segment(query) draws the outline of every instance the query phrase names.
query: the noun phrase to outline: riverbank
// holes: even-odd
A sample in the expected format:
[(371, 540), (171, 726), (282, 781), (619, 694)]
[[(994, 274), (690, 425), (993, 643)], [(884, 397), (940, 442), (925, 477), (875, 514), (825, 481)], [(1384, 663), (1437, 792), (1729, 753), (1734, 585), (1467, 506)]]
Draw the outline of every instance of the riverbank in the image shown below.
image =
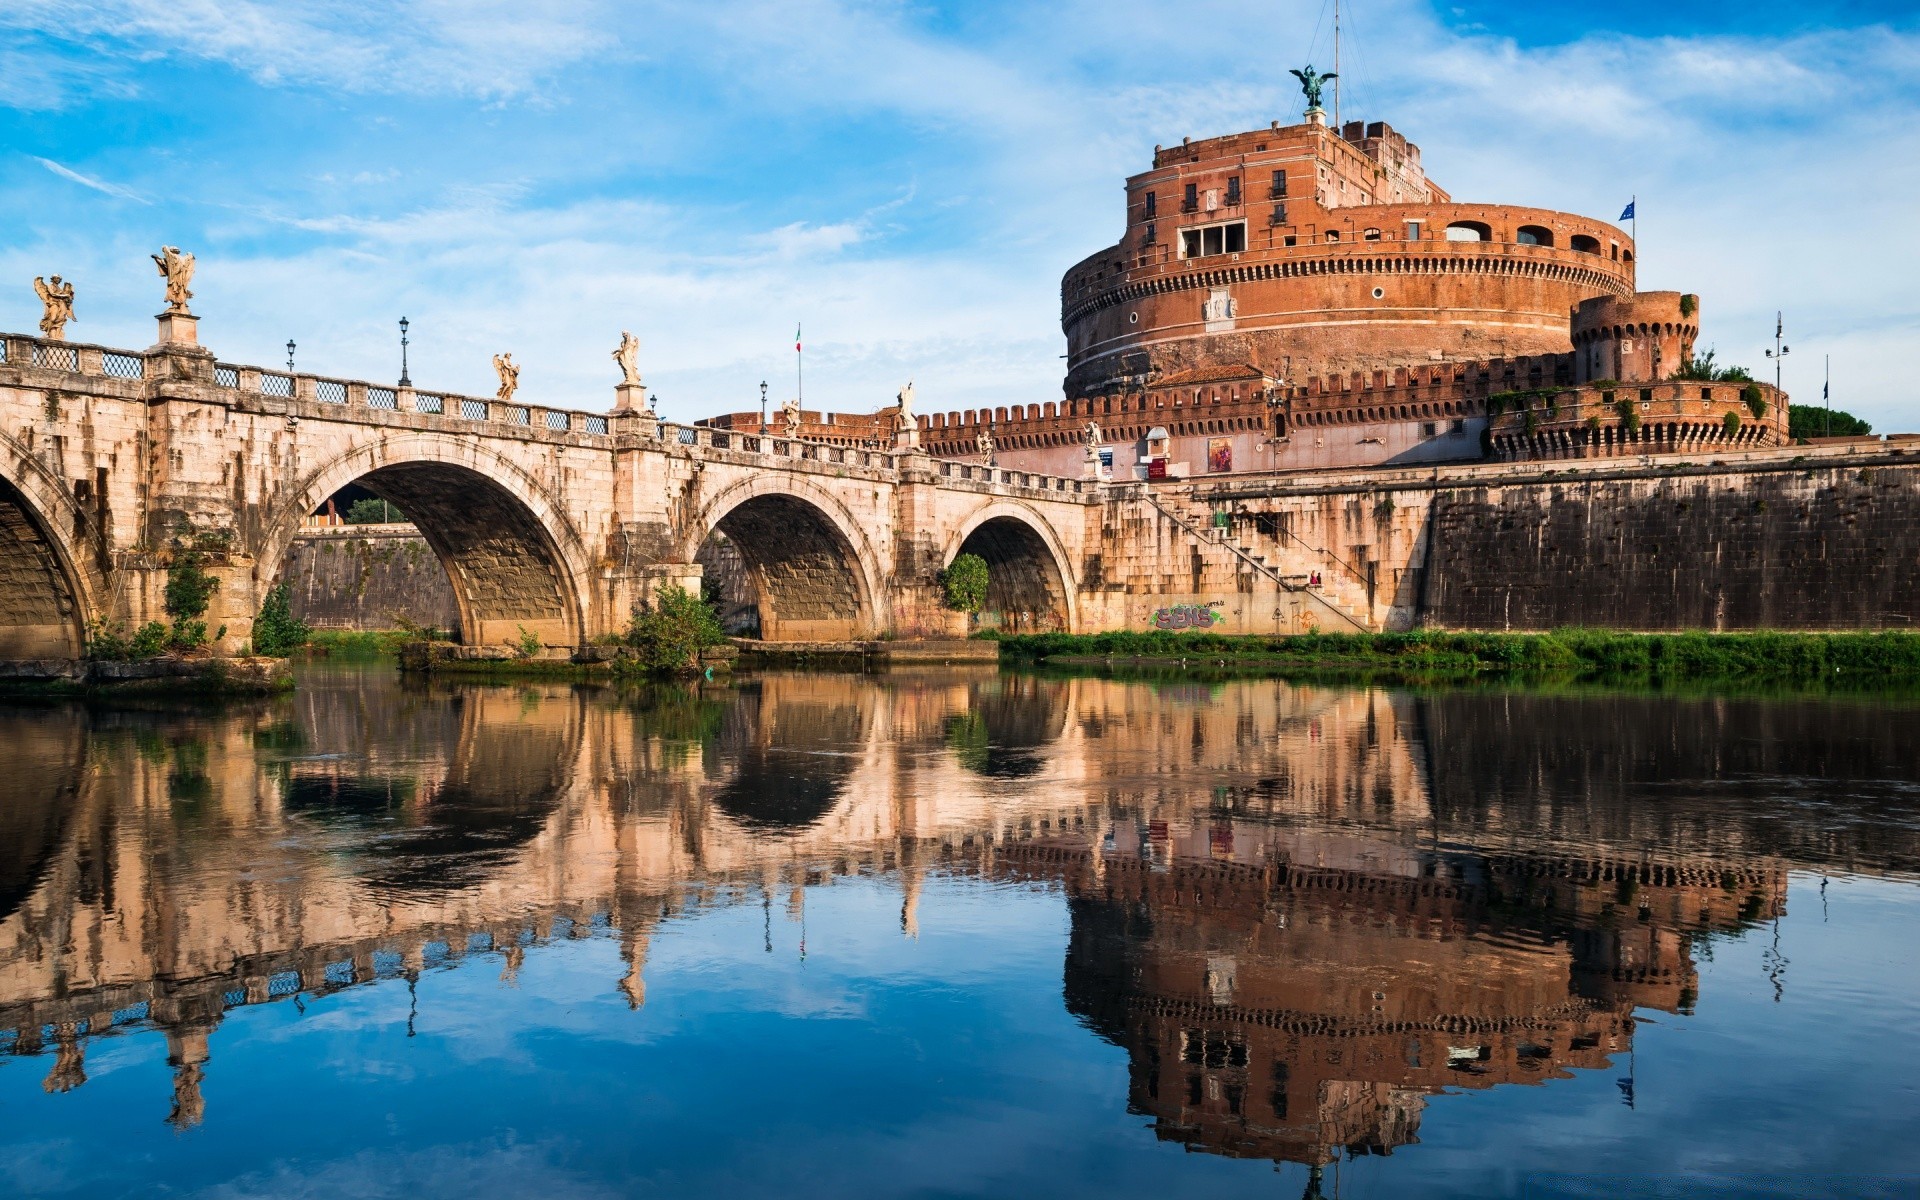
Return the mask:
[(1892, 632), (1637, 633), (1569, 628), (1548, 633), (1458, 633), (1419, 630), (1403, 633), (1239, 636), (1198, 633), (1127, 632), (1084, 635), (1050, 634), (1018, 635), (998, 639), (1002, 663), (1163, 670), (1173, 668), (1323, 680), (1441, 683), (1489, 679), (1526, 679), (1639, 683), (1819, 683), (1824, 686), (1882, 686), (1920, 679), (1920, 633)]
[(229, 658), (165, 655), (154, 658), (128, 661), (108, 660), (42, 661), (7, 664), (9, 672), (0, 676), (0, 696), (55, 697), (127, 696), (185, 697), (254, 697), (271, 695), (293, 689), (294, 683), (287, 659), (255, 656)]

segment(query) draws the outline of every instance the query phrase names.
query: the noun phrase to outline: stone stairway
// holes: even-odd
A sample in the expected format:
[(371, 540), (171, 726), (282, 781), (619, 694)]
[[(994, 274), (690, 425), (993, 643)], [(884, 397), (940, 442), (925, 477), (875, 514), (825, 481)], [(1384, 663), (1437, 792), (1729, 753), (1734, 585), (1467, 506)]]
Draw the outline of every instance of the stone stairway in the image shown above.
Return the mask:
[[(1190, 494), (1159, 496), (1150, 489), (1145, 494), (1154, 507), (1185, 530), (1201, 544), (1218, 547), (1258, 573), (1274, 581), (1282, 591), (1302, 598), (1321, 614), (1323, 628), (1330, 632), (1368, 632), (1372, 629), (1364, 602), (1357, 604), (1348, 597), (1329, 594), (1325, 585), (1331, 572), (1320, 566), (1295, 571), (1306, 551), (1295, 554), (1274, 553), (1279, 547), (1261, 547), (1262, 552), (1247, 547), (1231, 528), (1214, 527), (1211, 506), (1196, 502)], [(1316, 589), (1310, 586), (1311, 570), (1320, 569), (1324, 586)]]

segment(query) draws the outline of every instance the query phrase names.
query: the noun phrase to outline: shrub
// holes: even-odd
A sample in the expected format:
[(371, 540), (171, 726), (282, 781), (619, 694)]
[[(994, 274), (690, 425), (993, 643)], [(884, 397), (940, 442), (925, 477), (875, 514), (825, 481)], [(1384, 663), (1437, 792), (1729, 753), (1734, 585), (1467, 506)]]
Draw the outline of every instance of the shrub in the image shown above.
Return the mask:
[(1615, 406), (1621, 425), (1626, 432), (1631, 433), (1636, 432), (1640, 425), (1640, 415), (1633, 401), (1629, 399), (1622, 399), (1617, 402)]
[[(155, 657), (166, 650), (170, 636), (167, 626), (160, 621), (150, 621), (141, 627), (133, 636), (128, 646), (127, 658), (142, 659)], [(199, 624), (204, 636), (204, 623)]]
[(515, 651), (519, 658), (526, 659), (532, 658), (540, 653), (543, 648), (543, 643), (538, 635), (530, 631), (523, 625), (517, 625), (519, 636), (515, 644)]
[(1756, 419), (1763, 419), (1768, 409), (1767, 401), (1757, 385), (1750, 384), (1741, 389), (1741, 397)]
[(255, 620), (251, 647), (257, 654), (274, 657), (284, 657), (307, 642), (312, 633), (310, 625), (291, 614), (288, 584), (282, 583), (270, 589)]
[(688, 670), (695, 664), (701, 651), (725, 643), (726, 637), (712, 609), (698, 597), (677, 585), (667, 585), (659, 590), (652, 604), (634, 613), (625, 638), (626, 644), (635, 651), (638, 664), (651, 672), (668, 673)]
[(166, 647), (176, 651), (194, 650), (208, 643), (208, 633), (206, 623), (201, 620), (180, 620), (175, 622), (170, 633), (166, 637)]
[(169, 566), (164, 598), (164, 609), (176, 622), (193, 620), (203, 616), (209, 606), (212, 595), (218, 590), (220, 581), (203, 569), (204, 557), (198, 550), (179, 552)]
[(1728, 411), (1723, 418), (1723, 427), (1726, 434), (1730, 436), (1736, 433), (1741, 426), (1741, 420), (1739, 414), (1734, 411)]
[(1696, 295), (1690, 294), (1682, 294), (1679, 306), (1681, 316), (1685, 318), (1692, 317), (1697, 310), (1698, 300)]
[(980, 556), (968, 553), (960, 555), (939, 574), (939, 581), (944, 589), (946, 606), (954, 611), (972, 613), (979, 612), (985, 603), (989, 579), (987, 564)]
[(1672, 378), (1679, 380), (1710, 382), (1752, 382), (1752, 377), (1746, 368), (1733, 365), (1720, 365), (1716, 363), (1714, 350), (1709, 349), (1703, 353), (1686, 360)]

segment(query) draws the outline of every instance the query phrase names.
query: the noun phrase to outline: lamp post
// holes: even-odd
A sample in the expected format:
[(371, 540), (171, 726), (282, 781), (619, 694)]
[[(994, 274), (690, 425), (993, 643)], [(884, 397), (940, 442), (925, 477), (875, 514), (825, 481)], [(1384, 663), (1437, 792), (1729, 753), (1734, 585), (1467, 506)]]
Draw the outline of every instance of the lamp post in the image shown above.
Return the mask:
[(294, 371), (295, 367), (295, 356), (296, 344), (294, 340), (290, 338), (286, 344), (287, 358), (287, 368), (290, 373)]
[(400, 341), (402, 352), (402, 369), (398, 382), (399, 388), (411, 388), (411, 383), (408, 370), (408, 340), (409, 320), (403, 316), (398, 323), (400, 331)]
[(768, 383), (763, 380), (760, 384), (760, 400), (761, 412), (760, 433), (762, 437), (766, 436), (768, 431)]
[(1791, 349), (1783, 343), (1783, 314), (1777, 311), (1776, 318), (1776, 348), (1766, 352), (1766, 356), (1775, 362), (1776, 372), (1776, 393), (1781, 392), (1781, 369), (1782, 361)]

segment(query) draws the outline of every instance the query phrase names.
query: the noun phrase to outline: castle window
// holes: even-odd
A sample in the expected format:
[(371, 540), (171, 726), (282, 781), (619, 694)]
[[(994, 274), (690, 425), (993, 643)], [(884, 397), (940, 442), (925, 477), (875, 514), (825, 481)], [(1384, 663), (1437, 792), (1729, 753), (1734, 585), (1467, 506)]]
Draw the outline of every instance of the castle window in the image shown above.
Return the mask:
[(1240, 221), (1187, 229), (1181, 231), (1182, 258), (1188, 258), (1243, 252), (1246, 248), (1246, 222)]
[(1198, 207), (1198, 188), (1196, 183), (1187, 183), (1184, 188), (1182, 207), (1183, 211), (1195, 211)]
[(1155, 222), (1149, 221), (1145, 226), (1142, 239), (1142, 243), (1146, 245), (1151, 245), (1157, 242), (1157, 231)]
[(1517, 230), (1515, 239), (1518, 244), (1546, 246), (1550, 247), (1554, 245), (1553, 235), (1550, 229), (1536, 225), (1523, 225)]
[(1284, 246), (1289, 247), (1297, 246), (1297, 237), (1292, 235), (1284, 236)]
[(1592, 254), (1598, 254), (1600, 249), (1599, 239), (1586, 235), (1574, 235), (1571, 239), (1570, 246), (1573, 251)]
[(1438, 433), (1437, 423), (1431, 422), (1423, 422), (1420, 427), (1422, 439), (1430, 439), (1436, 437)]
[(1149, 192), (1144, 195), (1144, 217), (1150, 220), (1155, 217), (1157, 208), (1157, 193)]
[(1377, 228), (1369, 228), (1363, 231), (1363, 240), (1372, 241), (1378, 241), (1382, 239), (1382, 231)]
[(1273, 208), (1269, 223), (1272, 226), (1278, 226), (1287, 223), (1287, 211), (1285, 203), (1276, 203)]
[(1484, 223), (1467, 221), (1450, 223), (1446, 228), (1445, 235), (1447, 240), (1463, 242), (1482, 242), (1491, 240), (1491, 228)]
[(1236, 176), (1228, 178), (1226, 192), (1226, 202), (1228, 206), (1238, 206), (1241, 202), (1241, 178)]
[(1619, 244), (1616, 242), (1610, 242), (1610, 258), (1616, 261), (1619, 259)]
[(1406, 230), (1406, 240), (1413, 242), (1419, 241), (1421, 236), (1421, 222), (1417, 220), (1410, 220), (1405, 222)]
[(1339, 230), (1327, 230), (1325, 233), (1325, 240), (1329, 243), (1337, 243), (1342, 239)]
[(1271, 198), (1283, 198), (1287, 196), (1287, 176), (1284, 170), (1277, 169), (1272, 172), (1271, 181)]

